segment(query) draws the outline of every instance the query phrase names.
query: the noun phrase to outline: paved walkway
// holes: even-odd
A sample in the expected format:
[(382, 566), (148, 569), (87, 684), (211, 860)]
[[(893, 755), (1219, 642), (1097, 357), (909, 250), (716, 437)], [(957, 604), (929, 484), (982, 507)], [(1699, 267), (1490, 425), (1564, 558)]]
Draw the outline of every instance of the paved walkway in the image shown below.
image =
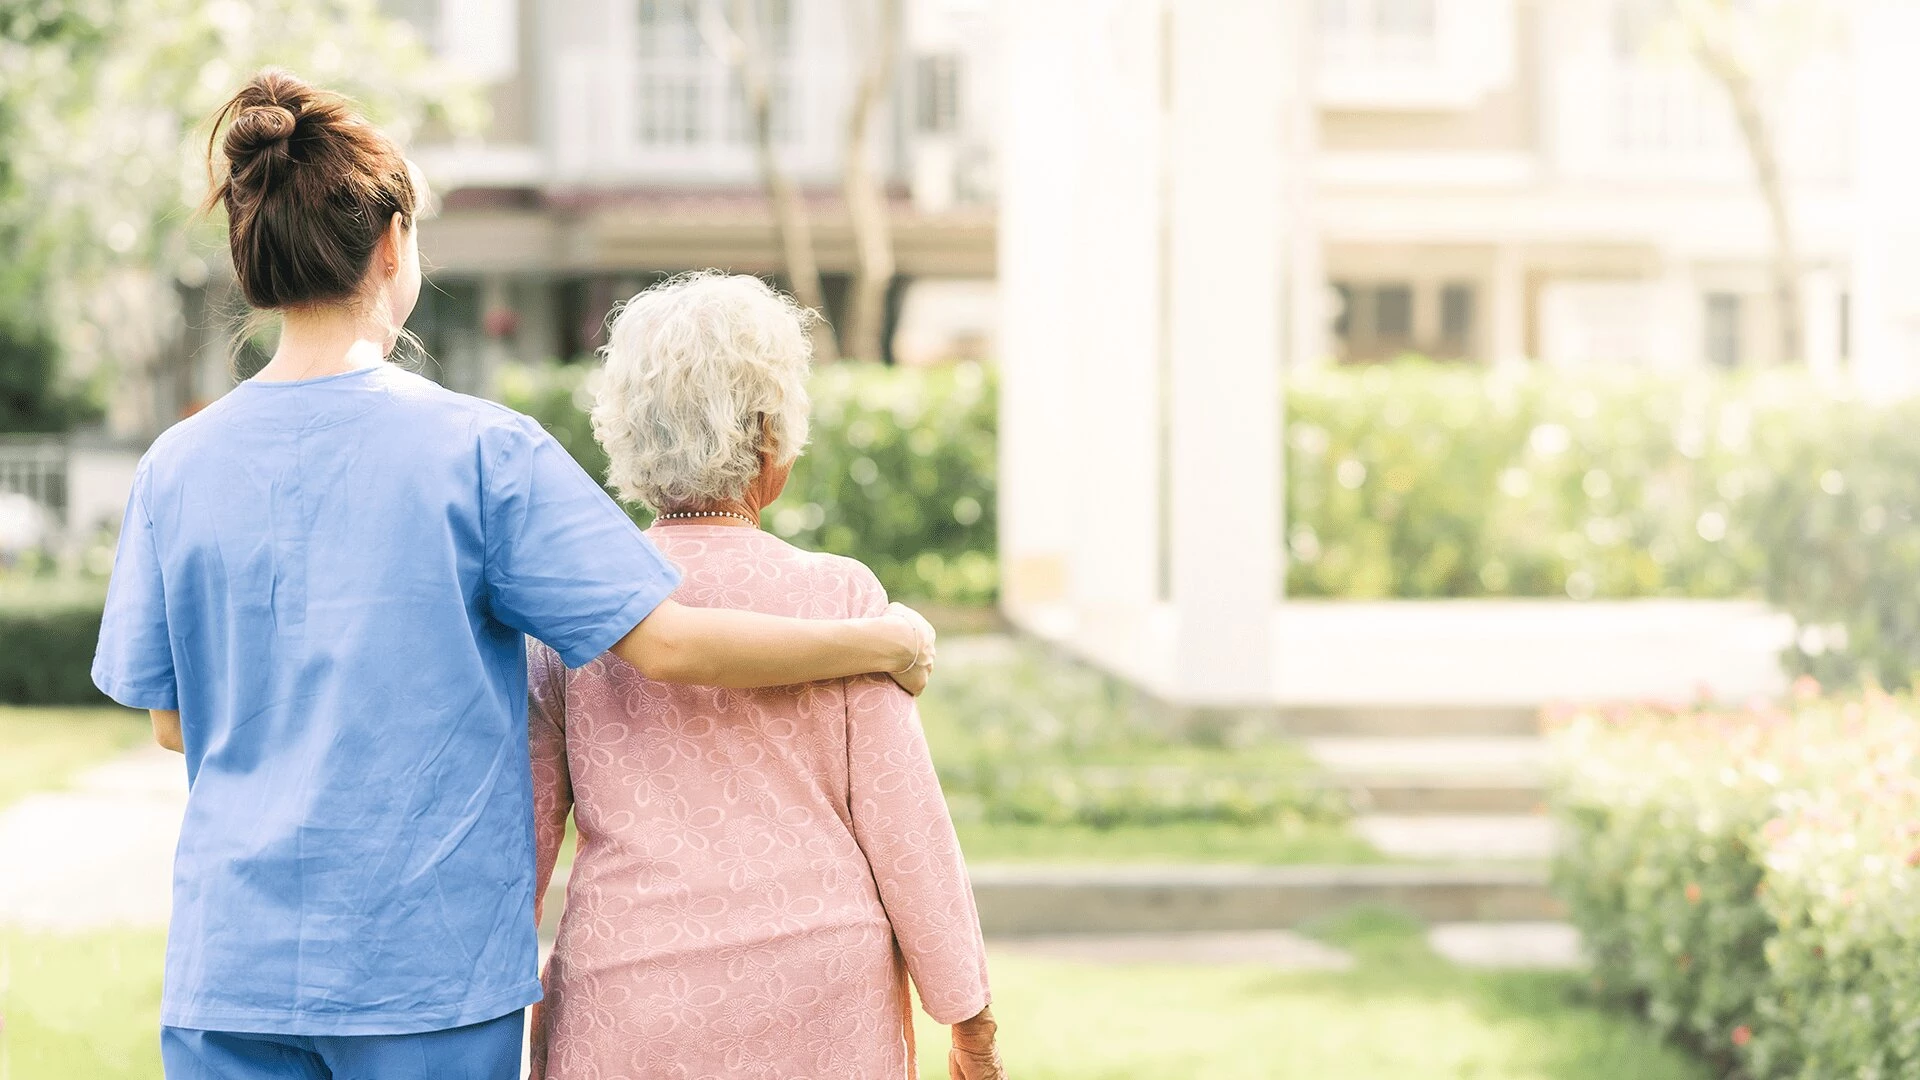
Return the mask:
[[(55, 932), (79, 932), (107, 926), (164, 927), (170, 914), (171, 862), (185, 801), (184, 771), (178, 754), (145, 747), (81, 773), (68, 790), (31, 795), (0, 813), (0, 925)], [(1290, 970), (1342, 970), (1352, 959), (1337, 949), (1284, 930), (1056, 935), (994, 939), (994, 951), (1099, 963), (1255, 964)], [(1437, 952), (1463, 965), (1499, 967), (1566, 967), (1578, 963), (1578, 939), (1563, 923), (1436, 924), (1429, 937)], [(1498, 847), (1483, 831), (1492, 821), (1438, 818), (1391, 821), (1405, 831), (1460, 830), (1450, 841), (1484, 855)], [(1543, 847), (1542, 820), (1512, 822), (1528, 857)], [(1246, 868), (1213, 867), (1189, 871), (1231, 874)], [(992, 881), (1000, 868), (980, 867), (982, 880)]]
[(68, 790), (30, 795), (0, 812), (0, 925), (75, 933), (104, 926), (166, 926), (170, 913), (172, 860), (187, 793), (182, 757), (155, 747), (137, 750), (81, 773)]

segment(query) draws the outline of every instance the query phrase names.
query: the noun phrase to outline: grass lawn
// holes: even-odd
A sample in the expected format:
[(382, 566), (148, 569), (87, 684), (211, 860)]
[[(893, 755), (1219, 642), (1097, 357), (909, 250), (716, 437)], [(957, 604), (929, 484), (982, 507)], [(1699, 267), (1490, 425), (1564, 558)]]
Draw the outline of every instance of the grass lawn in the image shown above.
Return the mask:
[(163, 930), (106, 932), (77, 936), (31, 935), (9, 930), (0, 933), (0, 1075), (13, 1080), (156, 1080), (161, 1076), (157, 1039), (164, 945)]
[(77, 771), (151, 738), (150, 724), (146, 715), (115, 707), (95, 708), (32, 708), (0, 707), (0, 808), (31, 792), (62, 788)]
[[(1360, 962), (1353, 971), (1335, 974), (1291, 974), (1260, 969), (1171, 966), (1108, 967), (998, 953), (993, 960), (997, 1017), (1011, 1075), (1026, 1080), (1710, 1080), (1707, 1068), (1657, 1040), (1633, 1019), (1581, 1004), (1579, 976), (1561, 974), (1479, 973), (1453, 968), (1427, 951), (1416, 927), (1387, 915), (1357, 915), (1323, 929), (1319, 936), (1353, 950)], [(156, 1030), (163, 938), (156, 931), (65, 938), (0, 934), (0, 1070), (12, 1080), (158, 1080)], [(946, 1032), (920, 1017), (923, 1078), (944, 1078)]]
[[(1335, 974), (1292, 974), (1259, 969), (1164, 966), (1108, 967), (1001, 954), (993, 962), (997, 1018), (1010, 1075), (1023, 1080), (1618, 1080), (1710, 1080), (1708, 1068), (1658, 1041), (1637, 1021), (1581, 1004), (1577, 975), (1474, 972), (1454, 968), (1429, 953), (1416, 926), (1378, 915), (1354, 917), (1320, 935), (1353, 950), (1360, 961), (1353, 971)], [(947, 1033), (920, 1016), (919, 1034), (923, 1080), (943, 1079)]]

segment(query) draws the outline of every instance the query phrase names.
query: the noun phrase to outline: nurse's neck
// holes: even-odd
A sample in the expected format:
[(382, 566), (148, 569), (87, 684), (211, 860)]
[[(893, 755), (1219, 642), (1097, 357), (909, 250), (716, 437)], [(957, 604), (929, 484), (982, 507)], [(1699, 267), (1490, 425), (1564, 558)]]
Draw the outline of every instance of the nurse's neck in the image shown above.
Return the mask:
[(253, 381), (286, 382), (319, 378), (381, 365), (397, 340), (398, 332), (356, 305), (332, 304), (284, 311), (279, 343), (271, 360), (253, 377)]

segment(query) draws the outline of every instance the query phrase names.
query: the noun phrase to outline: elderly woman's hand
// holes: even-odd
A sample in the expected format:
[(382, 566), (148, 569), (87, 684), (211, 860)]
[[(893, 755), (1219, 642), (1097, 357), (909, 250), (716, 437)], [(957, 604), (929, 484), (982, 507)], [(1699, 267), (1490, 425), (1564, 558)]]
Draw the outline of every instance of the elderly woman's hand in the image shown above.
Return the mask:
[(949, 1080), (1006, 1080), (1006, 1074), (995, 1044), (997, 1027), (989, 1006), (974, 1017), (951, 1027), (953, 1043), (949, 1056)]
[(928, 621), (915, 610), (899, 603), (891, 603), (888, 608), (889, 615), (898, 617), (907, 623), (917, 635), (919, 643), (914, 663), (902, 671), (891, 673), (893, 679), (911, 694), (917, 696), (926, 688), (931, 675), (935, 657), (936, 632)]

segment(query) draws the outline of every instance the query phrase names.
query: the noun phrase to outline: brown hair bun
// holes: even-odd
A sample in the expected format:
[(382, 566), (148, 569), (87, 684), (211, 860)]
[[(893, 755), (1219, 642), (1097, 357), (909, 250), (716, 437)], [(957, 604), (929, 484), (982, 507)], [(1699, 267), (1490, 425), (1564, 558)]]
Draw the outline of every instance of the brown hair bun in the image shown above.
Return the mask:
[(283, 150), (296, 131), (297, 120), (293, 112), (283, 105), (248, 106), (234, 116), (227, 133), (224, 148), (230, 164), (236, 167), (244, 163), (244, 159), (272, 150)]
[(419, 197), (405, 159), (392, 141), (360, 117), (346, 97), (313, 86), (280, 68), (259, 71), (214, 116), (208, 147), (208, 168), (213, 184), (206, 206), (223, 205), (228, 215), (229, 244), (236, 277), (250, 305), (270, 310), (351, 300), (364, 281), (375, 246), (396, 213), (411, 228)]

